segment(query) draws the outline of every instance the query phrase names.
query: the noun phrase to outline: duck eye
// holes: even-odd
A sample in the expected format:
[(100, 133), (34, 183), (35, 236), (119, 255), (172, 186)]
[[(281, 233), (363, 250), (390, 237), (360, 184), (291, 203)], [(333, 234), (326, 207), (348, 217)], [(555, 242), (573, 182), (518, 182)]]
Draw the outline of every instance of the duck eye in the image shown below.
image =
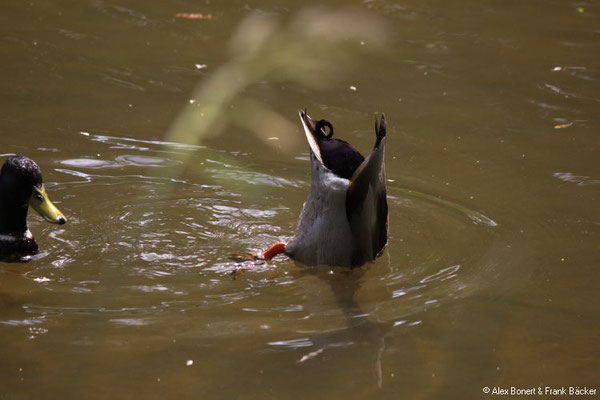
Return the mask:
[(43, 201), (43, 197), (42, 195), (38, 193), (36, 196), (36, 197), (39, 201)]

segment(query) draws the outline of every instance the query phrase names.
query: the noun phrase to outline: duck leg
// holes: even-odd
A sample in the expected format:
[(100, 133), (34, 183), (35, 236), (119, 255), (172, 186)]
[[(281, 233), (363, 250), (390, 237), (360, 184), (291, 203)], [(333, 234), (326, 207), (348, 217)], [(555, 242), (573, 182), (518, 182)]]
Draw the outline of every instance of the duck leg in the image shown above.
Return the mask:
[(285, 252), (285, 248), (286, 244), (287, 243), (279, 242), (273, 245), (267, 249), (267, 250), (262, 253), (262, 258), (267, 261), (270, 260), (277, 255)]
[(275, 257), (277, 255), (284, 253), (286, 244), (282, 242), (278, 242), (273, 245), (263, 252), (257, 253), (235, 254), (230, 256), (230, 259), (237, 262), (254, 262), (260, 264), (261, 262), (268, 261)]

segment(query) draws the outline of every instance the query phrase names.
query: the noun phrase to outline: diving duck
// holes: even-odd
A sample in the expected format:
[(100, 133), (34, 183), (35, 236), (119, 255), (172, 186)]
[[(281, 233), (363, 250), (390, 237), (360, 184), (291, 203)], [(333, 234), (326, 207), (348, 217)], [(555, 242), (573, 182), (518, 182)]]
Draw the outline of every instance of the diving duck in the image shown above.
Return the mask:
[(268, 260), (279, 254), (283, 253), (302, 264), (312, 266), (322, 265), (333, 266), (359, 266), (376, 258), (382, 251), (387, 242), (388, 222), (384, 160), (386, 136), (386, 120), (383, 113), (379, 123), (375, 119), (375, 129), (376, 139), (374, 148), (366, 159), (348, 142), (333, 137), (333, 125), (327, 120), (313, 120), (305, 111), (299, 111), (300, 118), (310, 149), (310, 160), (312, 175), (310, 192), (301, 212), (296, 233), (288, 243), (277, 243), (261, 254), (263, 259)]
[(38, 212), (47, 222), (63, 225), (67, 221), (64, 216), (49, 199), (43, 184), (41, 170), (35, 161), (23, 156), (12, 156), (7, 159), (0, 170), (0, 261), (22, 261), (22, 257), (37, 254), (38, 246), (27, 226), (27, 216), (29, 205)]

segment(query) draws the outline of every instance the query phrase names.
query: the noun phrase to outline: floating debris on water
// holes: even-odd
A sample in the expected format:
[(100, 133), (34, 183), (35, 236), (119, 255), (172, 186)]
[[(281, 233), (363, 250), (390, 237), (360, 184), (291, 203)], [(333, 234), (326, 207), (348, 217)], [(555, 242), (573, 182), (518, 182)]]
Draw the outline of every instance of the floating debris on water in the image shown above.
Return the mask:
[(571, 122), (567, 123), (554, 125), (554, 129), (562, 129), (567, 128), (573, 125), (573, 122)]

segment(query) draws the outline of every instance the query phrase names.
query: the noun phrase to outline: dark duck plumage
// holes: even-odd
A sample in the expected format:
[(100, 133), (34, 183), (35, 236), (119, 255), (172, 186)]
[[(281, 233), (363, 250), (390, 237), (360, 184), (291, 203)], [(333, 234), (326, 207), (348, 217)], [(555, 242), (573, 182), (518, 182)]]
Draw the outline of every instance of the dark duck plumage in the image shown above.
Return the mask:
[(52, 204), (47, 195), (43, 184), (41, 171), (38, 165), (32, 160), (23, 156), (14, 156), (8, 158), (3, 165), (0, 174), (0, 262), (21, 261), (22, 257), (35, 254), (38, 250), (38, 246), (27, 226), (27, 213), (30, 206), (49, 222), (57, 224), (64, 224), (66, 220), (63, 214)]
[(310, 148), (310, 158), (312, 174), (311, 190), (302, 210), (296, 234), (288, 243), (278, 243), (263, 253), (264, 259), (269, 259), (278, 254), (284, 253), (293, 259), (306, 265), (358, 266), (374, 259), (381, 253), (387, 242), (388, 216), (385, 179), (384, 157), (387, 125), (383, 113), (379, 124), (375, 123), (376, 142), (372, 151), (366, 159), (348, 142), (333, 137), (333, 125), (325, 120), (315, 121), (304, 111), (300, 111), (300, 117)]

